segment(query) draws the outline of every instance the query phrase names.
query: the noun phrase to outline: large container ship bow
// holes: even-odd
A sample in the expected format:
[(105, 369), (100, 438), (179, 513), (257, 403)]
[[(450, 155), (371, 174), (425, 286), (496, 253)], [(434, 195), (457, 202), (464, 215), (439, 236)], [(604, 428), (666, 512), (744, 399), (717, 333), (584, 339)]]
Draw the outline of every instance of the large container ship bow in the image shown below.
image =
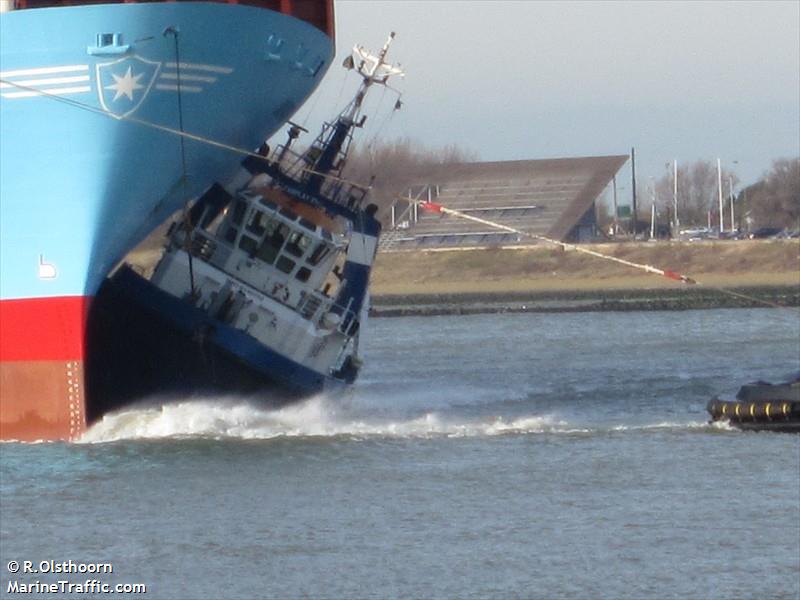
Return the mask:
[(233, 149), (255, 149), (291, 116), (317, 86), (333, 58), (333, 0), (245, 0), (234, 2), (108, 2), (0, 0), (0, 315), (0, 438), (7, 440), (65, 440), (77, 438), (87, 426), (85, 393), (86, 325), (93, 298), (105, 277), (127, 252), (191, 197), (196, 197), (215, 182), (228, 180), (236, 171), (242, 158)]

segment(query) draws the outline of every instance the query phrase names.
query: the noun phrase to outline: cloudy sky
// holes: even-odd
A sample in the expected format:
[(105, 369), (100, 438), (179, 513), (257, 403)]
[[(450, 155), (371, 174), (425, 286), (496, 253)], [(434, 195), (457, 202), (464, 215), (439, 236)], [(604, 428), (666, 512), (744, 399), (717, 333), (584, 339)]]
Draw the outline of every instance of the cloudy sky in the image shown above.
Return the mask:
[(319, 90), (294, 119), (315, 127), (352, 93), (358, 81), (338, 65), (356, 42), (378, 51), (390, 30), (398, 33), (388, 57), (400, 63), (408, 75), (396, 84), (403, 92), (404, 109), (388, 118), (395, 96), (376, 92), (371, 100), (381, 114), (373, 116), (368, 137), (377, 133), (384, 139), (407, 136), (430, 146), (456, 145), (477, 155), (480, 160), (504, 160), (628, 153), (635, 146), (639, 177), (662, 176), (667, 162), (719, 158), (747, 184), (757, 179), (779, 157), (800, 156), (800, 2), (608, 2), (336, 0), (337, 58)]

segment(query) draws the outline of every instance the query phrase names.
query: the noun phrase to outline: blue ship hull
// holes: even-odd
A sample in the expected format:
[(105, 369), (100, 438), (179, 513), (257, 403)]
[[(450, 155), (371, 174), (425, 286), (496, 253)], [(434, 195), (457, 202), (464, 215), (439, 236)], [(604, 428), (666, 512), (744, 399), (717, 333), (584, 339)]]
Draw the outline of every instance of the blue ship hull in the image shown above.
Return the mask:
[[(311, 94), (328, 68), (333, 54), (332, 41), (325, 33), (300, 20), (272, 11), (246, 5), (192, 2), (92, 5), (10, 11), (0, 18), (0, 332), (0, 392), (3, 396), (0, 438), (71, 438), (85, 427), (83, 371), (86, 321), (93, 296), (110, 270), (134, 246), (186, 201), (217, 181), (226, 181), (236, 170), (243, 156), (234, 149), (254, 149), (279, 128)], [(185, 171), (181, 151), (181, 138), (185, 148)]]
[[(0, 91), (0, 195), (3, 199), (0, 232), (2, 239), (0, 295), (1, 299), (93, 294), (112, 266), (132, 247), (185, 201), (185, 194), (197, 195), (215, 181), (225, 181), (243, 158), (232, 151), (186, 138), (187, 190), (183, 190), (180, 137), (149, 124), (179, 130), (175, 39), (163, 31), (168, 27), (178, 28), (182, 83), (183, 126), (186, 132), (237, 148), (254, 149), (284, 123), (314, 89), (327, 68), (333, 51), (330, 38), (310, 25), (275, 12), (242, 5), (180, 2), (86, 6), (17, 11), (4, 14), (0, 24), (3, 87)], [(119, 45), (96, 46), (98, 33), (121, 33)], [(38, 277), (39, 259), (57, 269), (55, 278)], [(52, 84), (36, 84), (44, 80), (59, 80)], [(31, 96), (33, 88), (44, 94)]]

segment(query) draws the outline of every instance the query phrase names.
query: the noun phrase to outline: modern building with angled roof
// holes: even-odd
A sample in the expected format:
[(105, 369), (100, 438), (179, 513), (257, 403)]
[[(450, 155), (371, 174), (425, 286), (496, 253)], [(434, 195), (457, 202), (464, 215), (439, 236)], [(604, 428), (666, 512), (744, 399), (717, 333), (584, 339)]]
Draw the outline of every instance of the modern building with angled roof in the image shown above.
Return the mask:
[[(444, 166), (427, 179), (408, 189), (409, 198), (431, 200), (448, 208), (538, 235), (561, 241), (588, 241), (597, 237), (595, 202), (628, 159), (627, 155), (493, 162), (462, 163)], [(457, 217), (420, 210), (415, 203), (399, 200), (391, 207), (391, 225), (384, 234), (382, 249), (386, 251), (430, 248), (475, 247), (530, 244), (536, 241)]]

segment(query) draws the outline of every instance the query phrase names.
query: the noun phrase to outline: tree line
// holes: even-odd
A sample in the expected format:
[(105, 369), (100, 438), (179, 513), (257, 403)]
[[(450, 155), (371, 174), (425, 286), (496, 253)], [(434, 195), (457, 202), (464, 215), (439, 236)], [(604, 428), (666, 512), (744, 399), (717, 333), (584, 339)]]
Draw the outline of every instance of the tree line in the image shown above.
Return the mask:
[(375, 142), (363, 147), (355, 145), (349, 154), (343, 176), (350, 181), (371, 185), (370, 201), (379, 206), (378, 217), (386, 224), (386, 216), (393, 202), (415, 184), (427, 183), (436, 171), (447, 165), (477, 161), (477, 154), (452, 145), (437, 148), (425, 146), (407, 137), (392, 140)]
[[(739, 179), (734, 172), (725, 168), (721, 169), (722, 174), (723, 218), (726, 229), (730, 229), (730, 200), (733, 195), (735, 222), (733, 228), (745, 230), (763, 227), (800, 228), (800, 158), (775, 160), (770, 170), (755, 184), (739, 189)], [(715, 162), (704, 160), (699, 160), (677, 168), (677, 209), (681, 228), (707, 225), (710, 213), (712, 226), (719, 224), (719, 176)], [(653, 196), (660, 216), (672, 223), (675, 200), (674, 192), (675, 174), (671, 164), (667, 164), (664, 175), (646, 185), (637, 184), (637, 191), (640, 219), (647, 211), (648, 219)]]
[(759, 227), (782, 227), (796, 229), (800, 229), (800, 158), (794, 159), (783, 159), (774, 161), (772, 168), (760, 181), (742, 190), (739, 197), (744, 210)]

